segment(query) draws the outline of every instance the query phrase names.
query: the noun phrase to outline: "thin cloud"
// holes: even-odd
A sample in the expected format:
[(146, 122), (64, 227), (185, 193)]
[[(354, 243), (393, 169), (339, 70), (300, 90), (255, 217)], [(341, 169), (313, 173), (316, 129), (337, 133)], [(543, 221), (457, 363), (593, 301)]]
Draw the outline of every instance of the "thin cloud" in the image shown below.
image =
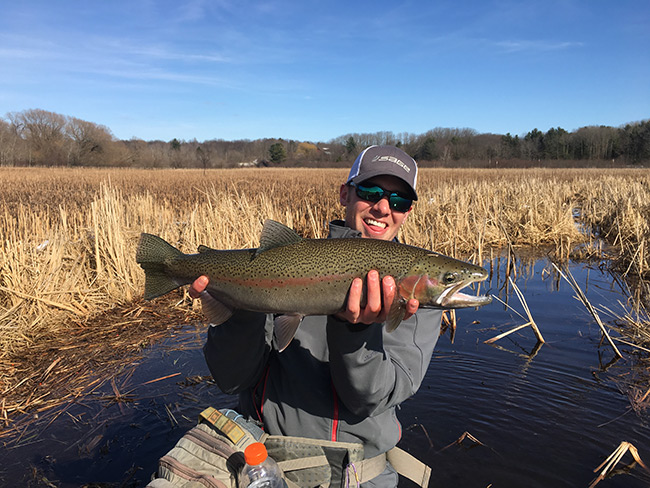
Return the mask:
[(227, 63), (232, 62), (232, 58), (216, 53), (203, 53), (181, 52), (168, 49), (163, 46), (156, 46), (126, 45), (123, 43), (117, 43), (113, 42), (112, 45), (117, 48), (113, 53), (118, 56), (128, 54), (163, 60), (186, 61), (198, 61), (214, 63)]
[(36, 50), (32, 49), (14, 48), (0, 48), (0, 58), (7, 59), (33, 59), (43, 57), (45, 53), (44, 51)]
[(100, 68), (83, 70), (83, 73), (92, 75), (107, 76), (114, 78), (125, 79), (139, 81), (157, 81), (187, 84), (211, 86), (233, 89), (238, 88), (238, 84), (231, 82), (219, 77), (206, 75), (190, 74), (142, 66), (138, 68), (120, 69), (111, 68), (104, 69)]
[(494, 42), (494, 45), (507, 52), (538, 51), (536, 52), (549, 51), (558, 51), (581, 47), (584, 44), (579, 42), (559, 41), (535, 40), (508, 40), (504, 41), (498, 41)]

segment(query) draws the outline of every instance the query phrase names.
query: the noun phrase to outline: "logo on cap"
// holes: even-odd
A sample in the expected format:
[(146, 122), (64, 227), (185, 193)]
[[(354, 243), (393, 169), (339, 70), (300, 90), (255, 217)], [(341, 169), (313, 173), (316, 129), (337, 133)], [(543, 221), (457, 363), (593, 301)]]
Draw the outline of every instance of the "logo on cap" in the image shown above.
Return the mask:
[(393, 156), (375, 156), (372, 160), (373, 162), (382, 161), (388, 161), (396, 164), (401, 167), (408, 173), (410, 173), (411, 169), (404, 162), (397, 158)]

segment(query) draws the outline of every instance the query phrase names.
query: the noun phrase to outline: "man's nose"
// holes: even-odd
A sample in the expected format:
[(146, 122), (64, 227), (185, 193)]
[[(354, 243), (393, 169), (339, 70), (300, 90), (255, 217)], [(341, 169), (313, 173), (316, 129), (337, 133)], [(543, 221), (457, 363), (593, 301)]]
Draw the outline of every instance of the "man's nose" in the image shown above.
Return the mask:
[(376, 207), (382, 214), (386, 214), (390, 213), (391, 209), (389, 204), (388, 197), (384, 196), (386, 197), (382, 197), (375, 205), (375, 209)]

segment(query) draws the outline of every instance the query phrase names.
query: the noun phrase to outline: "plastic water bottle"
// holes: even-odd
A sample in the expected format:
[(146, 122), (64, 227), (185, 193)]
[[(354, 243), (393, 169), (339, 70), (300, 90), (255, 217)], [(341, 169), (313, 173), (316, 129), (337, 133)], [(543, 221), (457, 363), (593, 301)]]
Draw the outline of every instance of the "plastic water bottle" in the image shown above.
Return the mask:
[(244, 454), (246, 463), (242, 469), (239, 476), (239, 488), (283, 488), (285, 484), (282, 477), (282, 473), (276, 462), (268, 456), (266, 448), (262, 443), (257, 442), (251, 444), (245, 449)]

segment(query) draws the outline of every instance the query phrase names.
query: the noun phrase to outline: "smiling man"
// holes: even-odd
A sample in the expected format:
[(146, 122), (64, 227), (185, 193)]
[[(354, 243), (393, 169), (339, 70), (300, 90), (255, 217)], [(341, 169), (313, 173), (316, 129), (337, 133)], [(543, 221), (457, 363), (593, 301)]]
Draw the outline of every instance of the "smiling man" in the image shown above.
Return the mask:
[[(396, 407), (417, 392), (425, 375), (440, 331), (441, 310), (420, 309), (417, 299), (408, 300), (406, 318), (395, 331), (388, 333), (383, 326), (396, 293), (395, 280), (389, 275), (380, 280), (377, 271), (371, 271), (366, 277), (367, 295), (363, 301), (363, 280), (357, 277), (350, 286), (346, 309), (333, 316), (306, 316), (291, 343), (281, 354), (273, 340), (273, 315), (238, 310), (226, 323), (209, 328), (204, 354), (212, 375), (223, 392), (239, 395), (239, 412), (262, 423), (266, 432), (273, 435), (305, 437), (329, 442), (362, 444), (366, 463), (332, 464), (332, 486), (340, 486), (359, 481), (363, 487), (396, 487), (398, 477), (391, 453), (401, 437), (401, 426), (396, 416)], [(345, 220), (330, 223), (330, 238), (356, 237), (394, 240), (416, 201), (417, 163), (402, 150), (391, 146), (371, 146), (358, 155), (346, 181), (339, 189), (340, 202), (345, 208)], [(204, 299), (204, 308), (208, 310), (211, 297), (204, 291), (208, 283), (207, 277), (200, 277), (191, 286), (190, 295)]]
[(371, 146), (363, 151), (356, 159), (352, 167), (347, 182), (340, 187), (340, 202), (346, 209), (345, 225), (360, 232), (363, 237), (390, 240), (395, 239), (400, 228), (410, 212), (413, 200), (417, 200), (416, 188), (418, 168), (414, 160), (400, 149), (390, 146)]

